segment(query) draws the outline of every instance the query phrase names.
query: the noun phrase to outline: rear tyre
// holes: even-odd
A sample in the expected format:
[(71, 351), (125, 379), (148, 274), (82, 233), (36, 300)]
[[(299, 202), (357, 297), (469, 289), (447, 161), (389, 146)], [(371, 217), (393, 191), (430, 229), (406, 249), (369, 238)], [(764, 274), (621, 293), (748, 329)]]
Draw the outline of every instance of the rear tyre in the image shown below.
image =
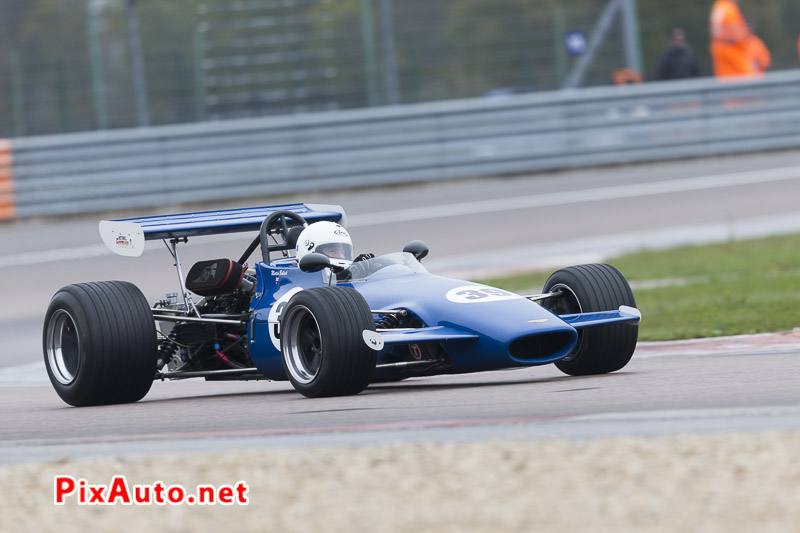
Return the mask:
[[(603, 264), (591, 264), (568, 267), (557, 271), (550, 276), (544, 286), (544, 293), (562, 290), (560, 297), (544, 299), (541, 304), (556, 315), (616, 310), (622, 305), (636, 307), (634, 296), (626, 279), (614, 266)], [(621, 369), (630, 361), (636, 346), (638, 335), (638, 326), (624, 323), (617, 323), (603, 326), (580, 329), (577, 345), (571, 354), (555, 364), (563, 372), (570, 375), (585, 375), (609, 373)]]
[(156, 375), (157, 341), (154, 320), (147, 301), (141, 291), (132, 283), (117, 281), (105, 281), (70, 285), (58, 291), (50, 302), (45, 318), (43, 334), (44, 359), (50, 380), (59, 396), (67, 403), (74, 406), (84, 406), (136, 402), (147, 394)]
[(361, 294), (349, 287), (322, 287), (300, 291), (291, 298), (281, 317), (281, 349), (283, 366), (288, 378), (296, 390), (307, 397), (341, 396), (358, 394), (367, 387), (375, 371), (377, 353), (368, 347), (362, 336), (364, 330), (375, 331), (375, 326), (369, 306)]

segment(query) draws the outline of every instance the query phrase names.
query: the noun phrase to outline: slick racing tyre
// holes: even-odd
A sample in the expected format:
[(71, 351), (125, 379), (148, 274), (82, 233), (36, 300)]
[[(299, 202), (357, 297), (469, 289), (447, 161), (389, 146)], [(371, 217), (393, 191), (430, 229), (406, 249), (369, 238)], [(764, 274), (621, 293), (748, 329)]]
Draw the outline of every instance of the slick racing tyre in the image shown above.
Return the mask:
[(367, 302), (356, 290), (348, 287), (322, 287), (300, 291), (290, 299), (281, 317), (281, 348), (283, 367), (288, 378), (296, 390), (307, 397), (337, 396), (358, 394), (367, 387), (375, 371), (377, 352), (368, 347), (362, 335), (364, 330), (375, 331), (374, 321)]
[(154, 320), (147, 301), (141, 291), (134, 284), (118, 281), (105, 281), (69, 285), (58, 291), (51, 301), (46, 314), (43, 333), (44, 360), (50, 380), (59, 396), (67, 403), (74, 406), (84, 406), (136, 402), (147, 394), (156, 375), (157, 341)]
[[(557, 271), (549, 277), (543, 289), (545, 293), (561, 291), (560, 296), (543, 300), (541, 305), (557, 315), (615, 310), (622, 305), (636, 307), (634, 296), (626, 279), (614, 266), (603, 264), (590, 264), (568, 267)], [(630, 361), (637, 343), (638, 333), (638, 326), (624, 323), (606, 325), (581, 329), (575, 349), (565, 358), (555, 364), (563, 372), (569, 375), (585, 375), (609, 373), (621, 369)]]

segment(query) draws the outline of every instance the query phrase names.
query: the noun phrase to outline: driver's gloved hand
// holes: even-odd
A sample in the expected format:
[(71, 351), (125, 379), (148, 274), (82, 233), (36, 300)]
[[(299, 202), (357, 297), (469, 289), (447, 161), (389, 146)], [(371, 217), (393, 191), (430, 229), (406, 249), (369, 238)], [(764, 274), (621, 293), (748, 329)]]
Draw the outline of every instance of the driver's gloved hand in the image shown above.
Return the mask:
[(353, 263), (347, 271), (352, 277), (347, 279), (353, 279), (362, 278), (368, 275), (370, 267), (374, 267), (374, 265), (365, 263), (359, 264), (358, 263), (374, 258), (376, 256), (371, 253), (362, 253), (355, 258)]
[(354, 262), (357, 262), (372, 259), (376, 256), (372, 253), (362, 253), (357, 256), (354, 260)]

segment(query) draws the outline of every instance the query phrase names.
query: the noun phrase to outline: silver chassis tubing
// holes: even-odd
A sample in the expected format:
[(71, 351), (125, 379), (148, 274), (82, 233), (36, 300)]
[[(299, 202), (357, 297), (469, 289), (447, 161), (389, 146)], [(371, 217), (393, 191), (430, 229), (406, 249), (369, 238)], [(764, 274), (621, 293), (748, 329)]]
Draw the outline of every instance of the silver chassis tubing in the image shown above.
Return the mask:
[(404, 309), (381, 310), (377, 310), (371, 310), (370, 312), (373, 314), (393, 314), (403, 316), (407, 316), (408, 312)]
[(440, 361), (431, 359), (432, 360), (408, 361), (403, 361), (399, 362), (391, 363), (380, 364), (376, 365), (376, 369), (393, 368), (405, 368), (410, 366), (427, 365), (434, 365), (440, 363)]
[(267, 379), (254, 367), (249, 368), (202, 371), (178, 371), (162, 373), (157, 373), (154, 379), (186, 379), (200, 377), (224, 376), (249, 375), (256, 379)]
[[(185, 316), (171, 315), (158, 315), (154, 314), (153, 318), (158, 321), (187, 322), (206, 323), (210, 323), (245, 326), (247, 322), (236, 320), (231, 320), (212, 318), (198, 318)], [(156, 308), (151, 310), (156, 311)]]
[[(180, 371), (161, 373), (157, 373), (155, 378), (160, 380), (169, 379), (173, 380), (182, 379), (187, 379), (201, 377), (226, 376), (252, 376), (253, 379), (267, 379), (254, 368), (216, 370), (210, 371)], [(431, 365), (439, 363), (439, 360), (429, 360), (411, 361), (391, 363), (376, 365), (376, 369), (391, 368), (405, 368), (410, 366)]]
[[(179, 285), (186, 309), (191, 310), (199, 317), (202, 317), (192, 300), (191, 296), (186, 288), (183, 277), (182, 270), (177, 248), (177, 245), (181, 239), (174, 238), (170, 240), (171, 247), (168, 245), (166, 240), (163, 240), (174, 259), (178, 277)], [(185, 237), (184, 243), (189, 240)]]
[(536, 301), (545, 299), (553, 297), (557, 297), (561, 295), (563, 291), (559, 289), (559, 290), (547, 293), (540, 294), (526, 295), (522, 297), (532, 301)]

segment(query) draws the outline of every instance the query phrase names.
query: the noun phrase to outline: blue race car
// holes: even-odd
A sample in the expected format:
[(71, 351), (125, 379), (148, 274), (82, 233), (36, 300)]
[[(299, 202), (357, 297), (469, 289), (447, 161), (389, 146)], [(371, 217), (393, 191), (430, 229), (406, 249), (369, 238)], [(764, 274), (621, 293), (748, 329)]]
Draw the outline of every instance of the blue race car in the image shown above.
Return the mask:
[[(57, 291), (47, 310), (43, 334), (44, 359), (52, 385), (67, 404), (78, 406), (134, 402), (146, 396), (154, 380), (202, 377), (208, 380), (287, 380), (304, 396), (315, 397), (359, 394), (372, 382), (400, 380), (411, 377), (525, 367), (552, 363), (569, 375), (603, 374), (624, 368), (634, 353), (641, 316), (627, 281), (614, 266), (599, 264), (575, 266), (558, 270), (548, 278), (542, 294), (522, 295), (477, 283), (430, 275), (420, 262), (429, 252), (423, 241), (412, 241), (400, 252), (374, 257), (368, 254), (353, 258), (344, 212), (339, 206), (297, 204), (291, 205), (149, 217), (100, 222), (101, 237), (111, 249), (122, 256), (141, 256), (146, 240), (163, 239), (176, 261), (180, 290), (151, 305), (137, 287), (123, 280), (72, 284)], [(195, 263), (184, 279), (177, 246), (196, 236), (258, 230), (258, 234), (238, 260), (217, 259)], [(260, 246), (261, 260), (248, 268), (247, 260)]]

